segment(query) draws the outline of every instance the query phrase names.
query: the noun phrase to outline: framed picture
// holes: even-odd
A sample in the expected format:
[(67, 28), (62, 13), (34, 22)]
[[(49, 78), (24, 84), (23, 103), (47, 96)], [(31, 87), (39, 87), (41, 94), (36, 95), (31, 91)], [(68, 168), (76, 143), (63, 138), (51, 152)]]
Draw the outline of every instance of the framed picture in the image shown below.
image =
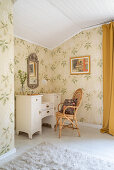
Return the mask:
[(36, 75), (36, 67), (35, 62), (30, 61), (29, 66), (29, 71), (30, 77), (35, 77)]
[(70, 73), (71, 75), (84, 74), (89, 74), (90, 72), (90, 56), (82, 56), (80, 57), (74, 57), (70, 58)]

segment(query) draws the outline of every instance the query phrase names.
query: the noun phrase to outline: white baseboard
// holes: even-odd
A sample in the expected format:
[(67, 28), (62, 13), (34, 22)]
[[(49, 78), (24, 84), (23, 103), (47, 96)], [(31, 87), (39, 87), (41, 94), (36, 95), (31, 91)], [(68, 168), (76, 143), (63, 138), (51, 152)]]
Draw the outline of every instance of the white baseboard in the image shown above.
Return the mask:
[(82, 122), (78, 122), (78, 124), (83, 126), (95, 128), (97, 129), (101, 129), (102, 127), (102, 125), (93, 124)]
[(15, 153), (16, 153), (16, 148), (14, 148), (12, 149), (6, 153), (0, 156), (0, 160), (2, 160), (11, 155)]

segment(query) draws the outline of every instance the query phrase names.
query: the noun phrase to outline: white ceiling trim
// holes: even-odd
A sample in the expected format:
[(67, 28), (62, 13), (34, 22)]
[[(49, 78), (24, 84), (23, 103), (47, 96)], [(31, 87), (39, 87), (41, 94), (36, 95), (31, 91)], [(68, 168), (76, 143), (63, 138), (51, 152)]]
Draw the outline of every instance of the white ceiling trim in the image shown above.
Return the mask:
[(70, 39), (81, 32), (84, 31), (95, 28), (97, 28), (105, 24), (108, 24), (114, 21), (112, 20), (113, 21), (103, 23), (101, 24), (94, 25), (89, 27), (82, 28), (79, 32), (74, 32), (76, 33), (72, 34), (73, 35), (69, 37), (59, 44), (53, 48), (50, 49), (52, 50), (58, 47), (68, 40)]
[(110, 23), (110, 22), (107, 23), (99, 24), (89, 27), (83, 28), (78, 32), (76, 32), (70, 36), (66, 39), (56, 46), (50, 49), (52, 50), (58, 47), (64, 43), (69, 40), (76, 35), (83, 31), (95, 28), (102, 26), (102, 25)]
[(52, 50), (58, 47), (73, 37), (83, 31), (95, 28), (99, 27), (105, 24), (109, 24), (111, 22), (107, 22), (105, 23), (94, 25), (89, 27), (83, 28), (78, 32), (76, 32), (60, 43), (56, 46), (55, 46), (52, 48), (47, 47), (43, 45), (40, 43), (39, 44), (33, 41), (31, 41), (27, 39), (22, 37), (15, 34), (14, 33), (14, 37), (21, 39), (22, 39), (31, 43), (37, 45), (41, 47), (48, 48), (46, 49)]
[(32, 41), (22, 37), (15, 34), (14, 33), (14, 37), (21, 39), (28, 42), (32, 44), (34, 44), (40, 47), (46, 48), (50, 50), (53, 50), (53, 48), (50, 48), (45, 46), (40, 43), (36, 43), (35, 41)]

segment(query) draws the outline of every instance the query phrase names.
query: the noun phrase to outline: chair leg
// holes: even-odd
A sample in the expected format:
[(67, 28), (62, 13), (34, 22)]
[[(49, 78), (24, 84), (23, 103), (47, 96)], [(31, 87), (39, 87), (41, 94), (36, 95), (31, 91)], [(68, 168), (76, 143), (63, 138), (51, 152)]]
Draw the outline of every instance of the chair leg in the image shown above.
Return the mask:
[(60, 118), (59, 125), (59, 139), (61, 136), (62, 124), (62, 118)]
[(77, 124), (77, 120), (78, 119), (74, 118), (76, 126), (76, 127), (78, 134), (79, 138), (80, 136), (80, 131)]
[(58, 126), (59, 120), (56, 116), (56, 122), (55, 131), (56, 131)]
[[(72, 128), (74, 131), (74, 127), (72, 123)], [(72, 121), (74, 122), (74, 118)]]

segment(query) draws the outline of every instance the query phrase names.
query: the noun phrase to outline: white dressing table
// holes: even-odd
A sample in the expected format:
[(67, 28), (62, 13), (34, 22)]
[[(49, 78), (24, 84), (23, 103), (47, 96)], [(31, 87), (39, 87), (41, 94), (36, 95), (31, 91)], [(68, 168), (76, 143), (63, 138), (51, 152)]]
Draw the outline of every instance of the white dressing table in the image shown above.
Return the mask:
[(56, 122), (55, 112), (56, 114), (58, 104), (61, 102), (61, 94), (59, 93), (53, 93), (49, 94), (45, 93), (46, 94), (36, 95), (16, 95), (16, 132), (18, 136), (19, 132), (23, 132), (27, 133), (30, 139), (32, 139), (32, 135), (37, 132), (43, 133), (42, 132), (42, 123), (47, 123), (51, 124), (51, 126), (53, 129)]

